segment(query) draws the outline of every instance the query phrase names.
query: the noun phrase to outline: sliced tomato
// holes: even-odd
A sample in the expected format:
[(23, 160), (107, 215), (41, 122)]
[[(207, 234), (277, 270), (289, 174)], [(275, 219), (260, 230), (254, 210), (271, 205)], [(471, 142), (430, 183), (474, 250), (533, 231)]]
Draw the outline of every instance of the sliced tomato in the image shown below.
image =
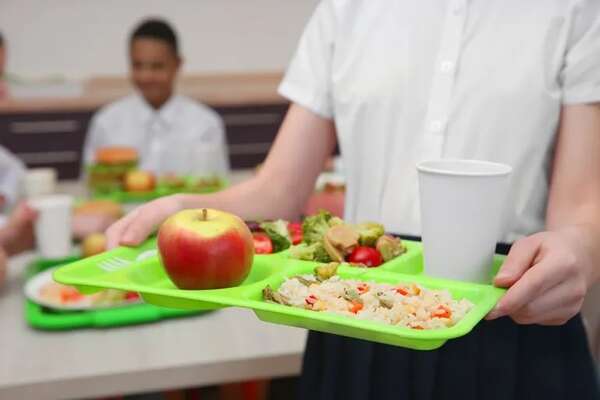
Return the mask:
[(398, 293), (404, 296), (407, 296), (409, 293), (406, 289), (402, 287), (399, 287), (395, 289), (397, 293)]
[(303, 239), (303, 235), (302, 224), (298, 222), (291, 222), (289, 223), (288, 224), (288, 231), (292, 240), (292, 244), (295, 245), (301, 243)]
[(82, 294), (74, 288), (70, 287), (65, 287), (61, 289), (60, 294), (61, 302), (64, 304), (81, 301), (84, 297), (84, 295)]
[(269, 254), (273, 253), (273, 246), (272, 242), (270, 238), (266, 233), (260, 232), (253, 232), (253, 237), (254, 245), (256, 254)]

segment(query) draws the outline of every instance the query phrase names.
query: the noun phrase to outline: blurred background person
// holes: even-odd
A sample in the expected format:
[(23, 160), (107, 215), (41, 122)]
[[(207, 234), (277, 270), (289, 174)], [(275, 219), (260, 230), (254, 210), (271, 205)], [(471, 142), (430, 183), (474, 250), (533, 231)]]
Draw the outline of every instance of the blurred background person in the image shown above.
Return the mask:
[(214, 172), (227, 173), (229, 166), (223, 122), (216, 112), (204, 105), (185, 96), (174, 93), (177, 76), (183, 61), (180, 55), (177, 36), (173, 29), (167, 22), (157, 19), (147, 19), (135, 28), (129, 40), (130, 74), (136, 93), (109, 104), (96, 113), (91, 122), (84, 149), (84, 163), (88, 165), (94, 162), (96, 151), (101, 148), (111, 146), (124, 146), (134, 148), (139, 153), (139, 168), (160, 175), (169, 173), (184, 174), (198, 174), (196, 165), (204, 160), (198, 160), (198, 153), (208, 157), (213, 165), (206, 167)]
[(8, 96), (8, 88), (6, 80), (6, 74), (5, 70), (6, 66), (6, 48), (3, 35), (0, 31), (0, 100)]

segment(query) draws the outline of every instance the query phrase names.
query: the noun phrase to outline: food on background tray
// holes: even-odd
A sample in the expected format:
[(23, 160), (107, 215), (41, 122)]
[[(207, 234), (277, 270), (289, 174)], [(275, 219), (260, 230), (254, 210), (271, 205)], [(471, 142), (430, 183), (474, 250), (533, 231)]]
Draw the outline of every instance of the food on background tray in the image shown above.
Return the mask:
[(91, 200), (80, 203), (76, 206), (74, 212), (75, 215), (103, 215), (117, 219), (123, 216), (123, 210), (122, 206), (118, 203), (110, 200)]
[(120, 204), (109, 200), (94, 200), (81, 203), (75, 207), (72, 224), (73, 234), (75, 238), (82, 240), (87, 236), (93, 233), (98, 233), (103, 232), (113, 223), (123, 215), (123, 209)]
[(217, 176), (208, 176), (206, 177), (202, 177), (198, 178), (191, 184), (190, 189), (193, 191), (201, 191), (212, 190), (216, 188), (220, 188), (223, 184), (221, 178)]
[(79, 292), (76, 288), (58, 283), (53, 281), (49, 281), (40, 287), (38, 296), (40, 301), (45, 305), (58, 308), (69, 307), (85, 309), (86, 308), (94, 308), (118, 306), (140, 302), (140, 298), (137, 293), (117, 290), (113, 289), (106, 289), (90, 295), (85, 295)]
[(386, 234), (383, 225), (372, 222), (368, 222), (357, 224), (350, 224), (326, 211), (322, 211), (317, 214), (306, 218), (302, 224), (303, 237), (302, 242), (291, 247), (289, 253), (292, 258), (317, 262), (346, 261), (357, 266), (374, 267), (397, 257), (406, 252), (406, 248), (400, 239)]
[(88, 166), (88, 184), (91, 189), (98, 192), (109, 192), (121, 189), (123, 180), (127, 172), (136, 168), (138, 163), (138, 153), (134, 148), (114, 146), (115, 147), (104, 147), (97, 150), (95, 156), (95, 164)]
[(165, 187), (172, 190), (185, 188), (187, 184), (186, 180), (182, 177), (176, 175), (172, 173), (168, 173), (161, 177), (159, 183)]
[(88, 257), (99, 254), (106, 251), (107, 240), (105, 235), (102, 233), (94, 233), (85, 237), (82, 243), (81, 247), (82, 257)]
[(233, 214), (213, 209), (192, 209), (181, 211), (167, 219), (160, 227), (158, 233), (158, 248), (162, 262), (169, 277), (176, 286), (181, 289), (215, 289), (235, 286), (240, 284), (249, 274), (253, 260), (254, 251), (253, 240), (250, 230), (242, 220)]
[(156, 180), (154, 174), (148, 171), (136, 170), (132, 170), (127, 172), (124, 178), (124, 189), (129, 192), (135, 192), (139, 193), (150, 192), (154, 190), (156, 186)]
[(341, 278), (337, 273), (337, 262), (316, 267), (314, 275), (303, 275), (286, 278), (277, 291), (268, 286), (263, 291), (263, 300), (280, 304), (314, 311), (329, 312), (364, 320), (369, 320), (414, 329), (437, 329), (455, 326), (473, 307), (473, 303), (466, 299), (455, 300), (447, 290), (433, 290), (414, 283), (404, 283), (394, 284), (370, 282)]
[(290, 247), (291, 245), (300, 243), (302, 240), (302, 224), (297, 222), (290, 222), (280, 219), (275, 221), (255, 222), (246, 222), (252, 232), (254, 240), (256, 254), (269, 254), (282, 251)]

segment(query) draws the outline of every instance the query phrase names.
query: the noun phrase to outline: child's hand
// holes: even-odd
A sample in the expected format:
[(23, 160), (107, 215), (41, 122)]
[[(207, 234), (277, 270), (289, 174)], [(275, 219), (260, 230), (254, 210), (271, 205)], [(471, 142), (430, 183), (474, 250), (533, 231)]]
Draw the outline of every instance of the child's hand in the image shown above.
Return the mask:
[(120, 245), (134, 246), (139, 244), (145, 240), (163, 221), (183, 208), (179, 195), (174, 195), (161, 198), (145, 204), (137, 208), (111, 226), (106, 232), (108, 249), (116, 247)]
[(37, 217), (37, 212), (30, 207), (25, 203), (20, 203), (12, 212), (6, 224), (0, 231), (0, 244), (6, 252), (8, 256), (14, 255), (33, 248), (34, 244), (34, 222)]

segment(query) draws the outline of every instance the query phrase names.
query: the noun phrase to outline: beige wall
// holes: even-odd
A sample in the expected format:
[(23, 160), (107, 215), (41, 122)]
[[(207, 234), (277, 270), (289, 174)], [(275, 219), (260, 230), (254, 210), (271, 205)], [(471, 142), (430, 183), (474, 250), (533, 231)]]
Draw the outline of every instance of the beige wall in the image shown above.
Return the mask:
[(9, 45), (8, 70), (18, 74), (35, 77), (58, 73), (69, 78), (79, 79), (101, 74), (122, 74), (126, 72), (126, 38), (132, 26), (144, 16), (164, 16), (177, 27), (186, 61), (183, 71), (192, 73), (199, 72), (283, 70), (293, 52), (302, 29), (319, 0), (51, 0), (0, 0), (0, 27)]

